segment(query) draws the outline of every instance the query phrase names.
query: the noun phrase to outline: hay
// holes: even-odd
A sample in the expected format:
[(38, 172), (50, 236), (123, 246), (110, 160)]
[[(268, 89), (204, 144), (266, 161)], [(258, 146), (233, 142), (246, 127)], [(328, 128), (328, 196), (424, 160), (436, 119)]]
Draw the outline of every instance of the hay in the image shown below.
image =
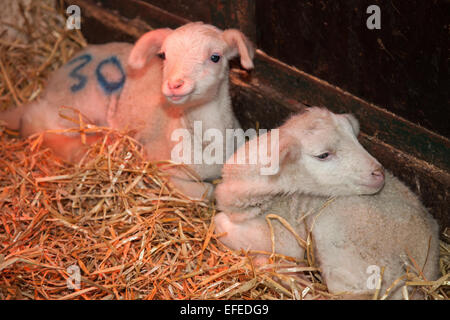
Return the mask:
[(50, 0), (44, 1), (31, 1), (29, 6), (22, 5), (21, 15), (25, 18), (25, 26), (33, 26), (33, 28), (26, 28), (22, 26), (7, 25), (19, 34), (11, 40), (6, 30), (0, 37), (0, 72), (1, 76), (0, 97), (0, 110), (19, 105), (36, 99), (42, 91), (49, 74), (65, 63), (81, 48), (87, 45), (79, 30), (65, 30), (65, 18), (54, 9), (54, 2)]
[[(215, 212), (213, 207), (201, 201), (189, 200), (170, 186), (160, 167), (170, 165), (168, 162), (152, 163), (143, 160), (141, 146), (126, 134), (99, 128), (105, 134), (105, 138), (93, 146), (79, 164), (73, 165), (62, 162), (53, 156), (51, 151), (41, 147), (42, 137), (38, 135), (25, 140), (11, 139), (1, 134), (0, 207), (1, 211), (0, 240), (0, 298), (5, 299), (209, 299), (274, 299), (293, 298), (308, 285), (315, 296), (322, 293), (314, 276), (310, 280), (288, 275), (285, 272), (303, 271), (307, 274), (319, 273), (315, 268), (300, 268), (292, 263), (277, 263), (258, 269), (246, 255), (229, 251), (217, 241), (211, 219)], [(82, 275), (81, 287), (74, 291), (67, 287), (71, 266), (78, 266)], [(273, 279), (275, 277), (292, 285), (288, 288)]]
[[(189, 200), (170, 185), (160, 167), (171, 166), (170, 162), (146, 162), (142, 155), (142, 147), (125, 133), (103, 128), (91, 127), (91, 131), (102, 133), (105, 138), (89, 148), (88, 154), (77, 164), (68, 164), (54, 157), (51, 151), (42, 146), (42, 135), (36, 135), (25, 140), (11, 137), (0, 127), (0, 299), (285, 299), (333, 299), (339, 296), (329, 294), (321, 279), (320, 270), (313, 265), (311, 236), (307, 240), (297, 239), (310, 253), (306, 263), (267, 252), (267, 264), (260, 266), (250, 257), (249, 252), (232, 252), (222, 245), (215, 234), (212, 219), (215, 213), (214, 204)], [(0, 40), (0, 109), (10, 108), (36, 99), (42, 91), (49, 73), (68, 61), (72, 55), (87, 44), (79, 32), (64, 30), (64, 19), (55, 9), (52, 1), (33, 1), (25, 9), (35, 29), (16, 27), (26, 35), (23, 40)], [(412, 263), (405, 277), (408, 285), (425, 292), (430, 299), (448, 299), (448, 275), (434, 282), (426, 281)], [(442, 242), (441, 270), (447, 275), (449, 270), (450, 247)], [(74, 283), (73, 276), (79, 271), (81, 283)], [(377, 293), (383, 300), (385, 293)]]

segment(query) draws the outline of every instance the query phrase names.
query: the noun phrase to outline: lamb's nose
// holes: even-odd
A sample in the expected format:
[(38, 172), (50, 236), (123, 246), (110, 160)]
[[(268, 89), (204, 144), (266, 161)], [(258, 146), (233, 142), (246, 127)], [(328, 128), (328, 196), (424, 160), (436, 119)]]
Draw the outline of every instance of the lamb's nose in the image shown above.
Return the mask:
[(380, 166), (371, 173), (372, 177), (378, 180), (383, 180), (385, 176), (384, 169), (384, 168)]
[(174, 89), (178, 89), (183, 86), (184, 82), (184, 80), (182, 79), (176, 79), (178, 80), (170, 81), (169, 80), (168, 85), (169, 89), (173, 90)]

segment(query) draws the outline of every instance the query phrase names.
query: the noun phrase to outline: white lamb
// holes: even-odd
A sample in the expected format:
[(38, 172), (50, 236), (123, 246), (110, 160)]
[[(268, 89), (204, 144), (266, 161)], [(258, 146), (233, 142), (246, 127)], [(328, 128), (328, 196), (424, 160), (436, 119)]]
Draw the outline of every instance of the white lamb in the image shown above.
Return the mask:
[[(198, 22), (188, 24), (176, 29), (159, 29), (146, 33), (133, 45), (126, 43), (111, 43), (103, 45), (91, 45), (54, 73), (49, 80), (46, 90), (37, 102), (0, 114), (0, 120), (4, 119), (10, 128), (19, 130), (23, 137), (50, 129), (63, 129), (75, 127), (74, 123), (58, 115), (60, 111), (67, 114), (69, 110), (61, 110), (60, 106), (69, 106), (80, 111), (88, 123), (120, 129), (133, 129), (135, 136), (144, 146), (147, 158), (151, 160), (170, 160), (172, 148), (180, 141), (172, 141), (172, 135), (175, 129), (184, 128), (191, 132), (191, 144), (196, 140), (203, 144), (202, 133), (211, 127), (224, 133), (227, 128), (231, 129), (241, 127), (233, 114), (229, 93), (228, 60), (240, 54), (241, 65), (247, 69), (253, 68), (254, 48), (240, 31), (232, 29), (223, 31), (213, 26)], [(77, 159), (84, 149), (79, 136), (45, 133), (45, 143), (54, 149), (57, 154), (69, 160)], [(187, 195), (198, 198), (205, 194), (212, 195), (212, 184), (196, 183), (192, 176), (179, 169), (170, 169), (171, 181)], [(223, 162), (215, 164), (195, 164), (189, 165), (204, 182), (218, 178), (223, 164), (231, 152), (224, 147), (232, 144), (224, 144)], [(203, 132), (193, 136), (193, 121), (201, 121)], [(96, 140), (98, 136), (89, 136), (88, 143)]]
[[(435, 280), (439, 274), (438, 262), (439, 250), (438, 225), (413, 193), (389, 172), (384, 173), (382, 166), (357, 141), (359, 126), (357, 120), (349, 114), (336, 115), (327, 110), (315, 107), (307, 109), (303, 114), (294, 116), (279, 128), (279, 171), (274, 175), (259, 175), (261, 164), (252, 165), (225, 163), (223, 170), (223, 181), (216, 189), (218, 209), (224, 211), (215, 216), (216, 234), (225, 234), (219, 239), (226, 245), (234, 249), (246, 249), (272, 252), (271, 231), (265, 217), (269, 214), (278, 215), (287, 221), (300, 238), (305, 240), (311, 229), (316, 262), (331, 293), (349, 292), (352, 298), (366, 298), (373, 295), (377, 281), (373, 279), (374, 273), (385, 267), (381, 292), (390, 286), (394, 281), (405, 273), (405, 263), (412, 265), (429, 280)], [(305, 247), (277, 218), (270, 219), (275, 237), (275, 252), (300, 259), (304, 259)], [(401, 291), (398, 285), (389, 297), (394, 299), (401, 298)], [(248, 143), (235, 153), (245, 152), (248, 159)], [(329, 197), (335, 197), (324, 206)]]

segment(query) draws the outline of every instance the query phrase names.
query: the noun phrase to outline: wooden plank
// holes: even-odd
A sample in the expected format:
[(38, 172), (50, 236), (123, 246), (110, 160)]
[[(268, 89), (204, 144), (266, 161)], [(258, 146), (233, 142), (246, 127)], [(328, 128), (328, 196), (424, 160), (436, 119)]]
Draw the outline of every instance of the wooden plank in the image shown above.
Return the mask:
[[(126, 17), (131, 19), (138, 17), (143, 20), (150, 20), (155, 21), (160, 26), (168, 26), (177, 27), (173, 23), (180, 19), (187, 19), (191, 21), (201, 21), (212, 24), (220, 28), (237, 28), (244, 32), (252, 41), (256, 41), (255, 14), (256, 1), (252, 0), (197, 0), (193, 1), (179, 0), (141, 0), (135, 1), (111, 0), (98, 0), (102, 7), (116, 10)], [(159, 11), (162, 9), (166, 10), (164, 14)], [(151, 11), (143, 10), (145, 8), (151, 8)], [(172, 16), (170, 20), (166, 19), (166, 16)], [(152, 11), (159, 14), (151, 14)]]
[[(130, 20), (131, 21), (135, 20), (147, 22), (154, 28), (164, 28), (162, 27), (176, 28), (191, 21), (175, 15), (167, 11), (144, 1), (136, 0), (131, 1), (115, 0), (100, 0), (98, 1), (89, 1), (82, 1), (83, 5), (90, 10), (93, 5), (98, 8), (98, 6), (118, 12), (121, 16)], [(70, 3), (76, 4), (77, 0)]]
[[(450, 223), (448, 212), (450, 205), (449, 140), (365, 101), (321, 80), (270, 57), (259, 51), (255, 60), (255, 70), (249, 74), (232, 63), (232, 69), (230, 73), (233, 107), (237, 116), (244, 128), (253, 127), (258, 123), (261, 128), (272, 128), (279, 125), (292, 113), (302, 108), (304, 104), (325, 106), (336, 112), (353, 112), (361, 122), (361, 143), (389, 169), (406, 183), (421, 197), (425, 204), (439, 221), (441, 228), (449, 227)], [(148, 29), (138, 26), (142, 23), (134, 20), (136, 29), (130, 28), (128, 20), (98, 6), (91, 0), (73, 0), (69, 3), (79, 5), (82, 9), (83, 22), (82, 31), (90, 43), (103, 43), (129, 37), (133, 42), (139, 34), (144, 32)], [(146, 22), (155, 27), (169, 26), (174, 27), (187, 21), (141, 1), (131, 0), (126, 3), (131, 8), (140, 8), (141, 16), (147, 16)]]
[[(348, 0), (344, 1), (328, 0), (314, 1), (258, 0), (256, 8), (256, 22), (258, 33), (258, 47), (271, 56), (336, 85), (362, 98), (446, 137), (450, 137), (450, 127), (444, 119), (450, 117), (450, 45), (448, 28), (450, 13), (450, 1), (446, 0), (425, 1), (421, 0), (397, 1), (373, 0)], [(371, 4), (380, 7), (381, 19), (380, 29), (368, 29), (366, 22), (370, 15), (366, 11)], [(160, 6), (172, 12), (167, 6)], [(147, 0), (153, 2), (159, 0)]]
[(261, 52), (255, 62), (255, 72), (258, 77), (275, 86), (277, 90), (293, 99), (309, 105), (325, 106), (336, 112), (350, 112), (355, 114), (361, 123), (361, 130), (370, 135), (375, 135), (381, 140), (396, 148), (435, 165), (447, 171), (450, 170), (449, 154), (450, 146), (450, 140), (381, 108), (365, 101), (337, 87), (293, 67), (287, 65)]

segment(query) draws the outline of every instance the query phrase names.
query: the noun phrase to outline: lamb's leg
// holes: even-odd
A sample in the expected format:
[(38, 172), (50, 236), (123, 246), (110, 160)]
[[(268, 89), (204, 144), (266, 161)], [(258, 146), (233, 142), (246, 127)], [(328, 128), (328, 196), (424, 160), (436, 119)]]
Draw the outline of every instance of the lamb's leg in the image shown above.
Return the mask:
[[(59, 116), (59, 109), (51, 109), (44, 98), (25, 106), (25, 104), (17, 109), (16, 119), (11, 116), (8, 119), (8, 127), (15, 129), (19, 129), (22, 137), (26, 138), (35, 134), (43, 132), (43, 145), (50, 148), (56, 156), (70, 162), (78, 162), (84, 154), (88, 151), (89, 146), (104, 136), (101, 134), (87, 134), (85, 143), (83, 143), (79, 134), (73, 133), (62, 133), (48, 132), (47, 130), (55, 131), (75, 127), (77, 125)], [(5, 113), (5, 117), (9, 115)], [(13, 115), (12, 111), (10, 114)]]
[[(220, 237), (220, 241), (229, 247), (236, 250), (240, 249), (249, 250), (272, 252), (272, 241), (270, 228), (264, 214), (255, 218), (244, 220), (241, 218), (246, 213), (230, 214), (222, 212), (215, 216), (216, 234), (226, 233), (226, 235)], [(271, 220), (274, 234), (275, 248), (275, 252), (287, 256), (302, 260), (304, 255), (304, 249), (300, 246), (292, 233), (288, 230), (278, 221)]]
[(12, 130), (20, 130), (20, 122), (25, 109), (24, 110), (24, 105), (21, 105), (21, 106), (5, 111), (0, 112), (0, 121), (2, 121), (5, 123), (6, 127)]
[(218, 239), (224, 244), (232, 249), (237, 250), (241, 249), (248, 250), (253, 250), (271, 252), (271, 247), (270, 230), (264, 218), (260, 217), (237, 222), (233, 221), (231, 217), (227, 213), (221, 212), (215, 216), (214, 221), (216, 228), (216, 233), (218, 234), (227, 233)]
[[(333, 202), (318, 215), (308, 217), (308, 225), (312, 226), (314, 221), (314, 226), (312, 230), (313, 242), (315, 249), (315, 258), (321, 270), (321, 274), (327, 286), (330, 293), (337, 294), (347, 293), (340, 298), (349, 299), (353, 299), (353, 296), (370, 297), (374, 294), (378, 280), (376, 270), (372, 271), (369, 266), (374, 265), (375, 269), (377, 264), (370, 254), (362, 255), (360, 248), (367, 245), (366, 239), (372, 233), (374, 226), (369, 225), (375, 220), (369, 216), (367, 210), (349, 201), (338, 199)], [(363, 224), (361, 228), (352, 226), (357, 226)]]
[(52, 150), (55, 155), (69, 162), (78, 162), (85, 154), (88, 150), (90, 145), (94, 143), (103, 136), (99, 134), (91, 135), (86, 135), (86, 142), (84, 145), (79, 135), (75, 136), (70, 136), (62, 134), (44, 132), (44, 146), (48, 147)]
[[(189, 171), (191, 169), (181, 166), (176, 165), (176, 166), (170, 165), (172, 166), (162, 166), (161, 169), (167, 177), (172, 186), (186, 196), (194, 200), (212, 200), (214, 193), (214, 185), (211, 183), (206, 181), (202, 181), (195, 172)], [(146, 157), (152, 159), (151, 155), (147, 150)]]
[[(380, 291), (380, 296), (399, 278), (406, 273), (405, 263), (412, 265), (411, 256), (419, 267), (423, 266), (429, 249), (427, 264), (423, 272), (428, 280), (435, 280), (438, 276), (438, 256), (439, 248), (438, 239), (432, 239), (430, 248), (428, 244), (428, 235), (438, 234), (437, 224), (422, 218), (420, 212), (412, 206), (408, 207), (402, 200), (398, 200), (389, 194), (382, 193), (376, 203), (367, 204), (367, 200), (363, 197), (342, 198), (338, 199), (325, 209), (317, 219), (313, 231), (313, 242), (315, 246), (316, 258), (322, 271), (322, 275), (331, 293), (346, 291), (353, 294), (373, 296), (377, 287), (382, 267), (384, 271)], [(397, 281), (397, 285), (390, 292), (388, 299), (403, 299), (401, 288), (405, 283)], [(423, 298), (420, 292), (413, 294), (410, 290), (410, 298), (415, 299)], [(390, 207), (385, 207), (389, 200)]]
[(203, 200), (211, 200), (213, 196), (214, 192), (214, 187), (212, 183), (206, 182), (199, 182), (192, 180), (180, 178), (180, 177), (171, 175), (169, 178), (170, 182), (180, 191), (187, 196), (193, 199)]

